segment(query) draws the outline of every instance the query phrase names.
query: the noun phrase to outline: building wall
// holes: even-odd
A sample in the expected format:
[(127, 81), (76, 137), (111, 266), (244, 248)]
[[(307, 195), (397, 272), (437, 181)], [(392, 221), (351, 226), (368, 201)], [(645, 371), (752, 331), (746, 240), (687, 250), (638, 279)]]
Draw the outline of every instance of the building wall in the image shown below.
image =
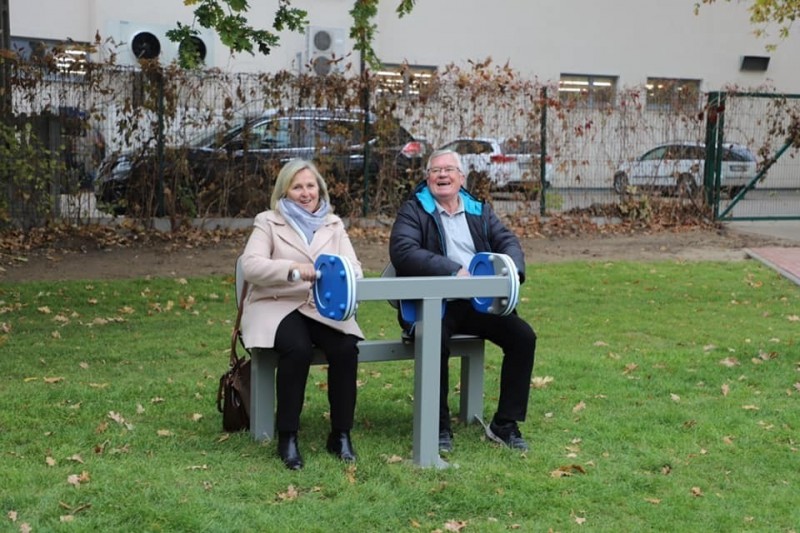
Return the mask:
[[(777, 29), (772, 29), (773, 39), (755, 38), (746, 8), (749, 2), (719, 2), (694, 14), (695, 0), (617, 0), (602, 2), (595, 0), (420, 0), (411, 15), (399, 19), (395, 12), (397, 0), (383, 0), (379, 12), (375, 49), (383, 62), (441, 66), (452, 63), (463, 65), (491, 57), (496, 64), (508, 64), (513, 68), (542, 81), (558, 80), (562, 73), (618, 76), (620, 86), (642, 84), (649, 77), (701, 79), (703, 90), (715, 90), (731, 85), (749, 88), (769, 86), (784, 92), (800, 92), (800, 70), (794, 68), (800, 47), (800, 36), (797, 31), (788, 40), (777, 41)], [(178, 0), (10, 0), (11, 32), (14, 36), (92, 41), (96, 33), (124, 42), (137, 27), (165, 31), (178, 21), (190, 25), (193, 11)], [(268, 71), (300, 68), (308, 61), (306, 36), (283, 32), (280, 46), (269, 56), (242, 54), (232, 56), (215, 35), (207, 32), (202, 36), (209, 41), (208, 65), (232, 71)], [(352, 0), (296, 0), (293, 5), (308, 11), (311, 26), (341, 29), (347, 37)], [(274, 0), (252, 2), (248, 18), (254, 27), (270, 27), (277, 4)], [(764, 72), (742, 72), (739, 67), (743, 55), (770, 56), (769, 68)], [(344, 42), (345, 61), (358, 71), (359, 58), (348, 38)], [(769, 53), (764, 48), (770, 42), (779, 42), (777, 50)], [(127, 61), (122, 52), (119, 61)]]

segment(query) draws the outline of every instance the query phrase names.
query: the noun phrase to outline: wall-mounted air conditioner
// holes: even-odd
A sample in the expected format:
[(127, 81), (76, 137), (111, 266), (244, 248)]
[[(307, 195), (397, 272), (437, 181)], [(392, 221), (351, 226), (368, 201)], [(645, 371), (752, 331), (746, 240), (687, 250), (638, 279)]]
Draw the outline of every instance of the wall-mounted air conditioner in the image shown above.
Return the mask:
[[(163, 25), (125, 21), (119, 21), (112, 33), (117, 46), (117, 64), (128, 65), (138, 65), (141, 60), (152, 60), (157, 59), (163, 66), (178, 59), (180, 45), (169, 40), (166, 35), (172, 27)], [(201, 62), (205, 63), (210, 58), (211, 38), (207, 33), (202, 33), (199, 37), (192, 37), (194, 45), (200, 56)]]
[(340, 72), (343, 68), (345, 49), (345, 30), (341, 28), (336, 28), (309, 26), (306, 31), (307, 41), (307, 63), (311, 72), (318, 75), (325, 75), (334, 72)]

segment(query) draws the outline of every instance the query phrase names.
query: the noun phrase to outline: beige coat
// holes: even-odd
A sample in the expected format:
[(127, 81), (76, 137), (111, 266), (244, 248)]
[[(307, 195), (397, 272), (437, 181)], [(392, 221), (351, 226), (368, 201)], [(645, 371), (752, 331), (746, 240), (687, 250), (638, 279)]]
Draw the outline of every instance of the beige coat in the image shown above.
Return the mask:
[(310, 246), (285, 219), (279, 212), (270, 210), (258, 214), (254, 221), (254, 228), (242, 256), (242, 266), (244, 277), (249, 286), (244, 302), (241, 327), (244, 344), (248, 349), (254, 347), (269, 348), (274, 347), (276, 331), (283, 318), (295, 310), (315, 320), (343, 332), (365, 338), (354, 318), (341, 322), (323, 318), (316, 309), (310, 282), (301, 281), (297, 282), (288, 281), (291, 263), (313, 263), (320, 254), (333, 254), (345, 256), (350, 260), (356, 278), (363, 278), (362, 268), (340, 218), (332, 214), (328, 215), (325, 223), (315, 232)]

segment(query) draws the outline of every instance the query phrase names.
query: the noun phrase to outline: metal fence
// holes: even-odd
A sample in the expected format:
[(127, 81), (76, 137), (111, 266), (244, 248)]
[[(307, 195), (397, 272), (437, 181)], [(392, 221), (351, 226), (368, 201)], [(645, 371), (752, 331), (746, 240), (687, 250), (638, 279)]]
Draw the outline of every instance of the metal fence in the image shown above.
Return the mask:
[[(44, 65), (5, 63), (11, 89), (11, 113), (2, 118), (5, 129), (0, 176), (3, 188), (0, 220), (30, 226), (59, 216), (82, 222), (113, 215), (96, 209), (96, 177), (102, 161), (127, 153), (131, 161), (149, 157), (140, 185), (148, 191), (138, 197), (134, 216), (251, 216), (267, 207), (267, 193), (275, 176), (276, 166), (231, 167), (219, 181), (198, 190), (183, 149), (204, 135), (219, 135), (250, 117), (278, 108), (370, 109), (369, 122), (390, 118), (424, 143), (428, 151), (460, 138), (523, 141), (532, 162), (525, 167), (523, 179), (532, 185), (515, 190), (492, 186), (493, 166), (515, 164), (503, 159), (481, 163), (470, 185), (476, 194), (492, 201), (497, 211), (530, 215), (580, 212), (612, 216), (629, 213), (631, 202), (664, 202), (679, 214), (685, 210), (703, 210), (712, 217), (724, 212), (733, 199), (726, 198), (719, 179), (705, 177), (707, 202), (645, 187), (615, 191), (615, 175), (629, 161), (664, 143), (679, 140), (699, 143), (738, 142), (757, 154), (759, 169), (769, 168), (736, 202), (735, 216), (798, 216), (800, 203), (800, 170), (797, 166), (797, 99), (776, 94), (740, 93), (718, 106), (700, 98), (696, 105), (670, 107), (648, 105), (645, 86), (619, 89), (612, 105), (593, 107), (579, 97), (565, 98), (556, 85), (523, 78), (510, 69), (479, 65), (469, 70), (444, 69), (411, 95), (393, 93), (372, 76), (299, 76), (285, 72), (252, 74), (153, 67), (129, 68), (93, 65), (80, 74), (55, 71)], [(350, 216), (391, 214), (421, 175), (413, 169), (399, 175), (395, 169), (365, 167), (361, 173), (333, 183), (339, 214)], [(217, 161), (230, 159), (231, 152), (218, 154)], [(374, 149), (374, 144), (362, 143), (364, 152)], [(232, 198), (240, 198), (235, 210), (229, 206)], [(550, 185), (542, 192), (544, 172)], [(133, 199), (117, 213), (132, 209)]]

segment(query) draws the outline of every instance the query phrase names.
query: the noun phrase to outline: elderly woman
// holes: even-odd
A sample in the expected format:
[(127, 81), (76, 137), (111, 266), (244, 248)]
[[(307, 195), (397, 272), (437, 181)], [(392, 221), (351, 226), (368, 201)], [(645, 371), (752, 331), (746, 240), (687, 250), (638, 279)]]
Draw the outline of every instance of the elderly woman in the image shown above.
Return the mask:
[(312, 162), (296, 159), (285, 164), (278, 175), (271, 198), (270, 209), (257, 215), (242, 257), (243, 276), (251, 287), (244, 301), (242, 324), (243, 340), (247, 348), (273, 348), (279, 355), (276, 380), (277, 398), (276, 429), (278, 436), (278, 454), (288, 469), (297, 470), (304, 466), (298, 443), (299, 422), (304, 400), (306, 383), (315, 346), (323, 350), (328, 360), (328, 394), (331, 429), (325, 448), (345, 462), (353, 462), (356, 457), (350, 434), (354, 419), (358, 354), (357, 342), (364, 337), (354, 318), (341, 322), (323, 317), (316, 308), (311, 290), (316, 277), (315, 260), (321, 254), (335, 254), (349, 258), (356, 278), (363, 276), (361, 267), (341, 219), (332, 213), (325, 181)]

